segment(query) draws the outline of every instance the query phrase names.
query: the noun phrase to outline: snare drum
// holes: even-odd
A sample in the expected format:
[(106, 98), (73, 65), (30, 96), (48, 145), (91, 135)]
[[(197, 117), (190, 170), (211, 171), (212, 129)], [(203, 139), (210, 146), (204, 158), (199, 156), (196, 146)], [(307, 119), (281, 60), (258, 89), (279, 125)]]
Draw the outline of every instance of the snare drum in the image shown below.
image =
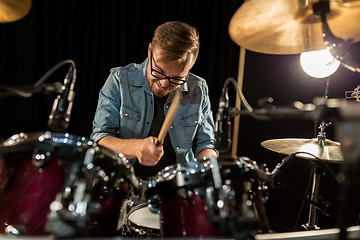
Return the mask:
[(119, 155), (103, 147), (98, 146), (88, 139), (69, 134), (46, 132), (44, 133), (22, 133), (9, 138), (4, 144), (0, 145), (0, 233), (11, 235), (46, 235), (50, 233), (56, 236), (70, 237), (75, 235), (96, 236), (115, 235), (117, 223), (122, 203), (129, 195), (134, 185), (137, 185), (136, 178), (129, 162)]
[(131, 209), (128, 214), (125, 226), (126, 229), (124, 235), (134, 237), (143, 237), (147, 238), (154, 237), (160, 237), (160, 214), (152, 212), (149, 208), (147, 203), (143, 203), (136, 206)]

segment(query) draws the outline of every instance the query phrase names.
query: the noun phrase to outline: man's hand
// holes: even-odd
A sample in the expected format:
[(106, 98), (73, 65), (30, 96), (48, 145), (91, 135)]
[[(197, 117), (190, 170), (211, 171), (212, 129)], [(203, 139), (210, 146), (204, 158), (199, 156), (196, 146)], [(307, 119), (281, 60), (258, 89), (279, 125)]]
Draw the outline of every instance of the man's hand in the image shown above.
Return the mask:
[(99, 144), (108, 148), (118, 153), (122, 153), (127, 159), (137, 158), (139, 162), (143, 165), (150, 166), (154, 166), (160, 160), (164, 153), (162, 143), (158, 147), (156, 144), (158, 139), (154, 137), (148, 137), (144, 139), (121, 139), (111, 136), (106, 136), (99, 141)]
[(149, 166), (154, 166), (160, 160), (164, 153), (163, 146), (161, 145), (157, 146), (157, 138), (153, 137), (146, 137), (148, 138), (143, 139), (140, 144), (139, 146), (139, 150), (136, 155), (136, 156), (138, 160), (142, 165)]

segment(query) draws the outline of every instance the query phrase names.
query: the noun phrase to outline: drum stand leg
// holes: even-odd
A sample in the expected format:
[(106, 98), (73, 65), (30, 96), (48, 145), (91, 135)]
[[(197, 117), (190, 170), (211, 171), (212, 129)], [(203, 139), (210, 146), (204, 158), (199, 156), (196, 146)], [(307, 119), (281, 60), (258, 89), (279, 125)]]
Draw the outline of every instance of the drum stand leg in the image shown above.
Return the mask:
[[(321, 174), (323, 174), (323, 171), (319, 168), (316, 166), (312, 169), (314, 170), (313, 175), (313, 183), (311, 195), (311, 200), (315, 202), (316, 204), (318, 201), (319, 196), (320, 180)], [(307, 224), (303, 224), (302, 227), (306, 230), (318, 230), (321, 229), (317, 226), (316, 226), (318, 214), (317, 215), (318, 211), (315, 205), (310, 204), (310, 206), (308, 222)]]

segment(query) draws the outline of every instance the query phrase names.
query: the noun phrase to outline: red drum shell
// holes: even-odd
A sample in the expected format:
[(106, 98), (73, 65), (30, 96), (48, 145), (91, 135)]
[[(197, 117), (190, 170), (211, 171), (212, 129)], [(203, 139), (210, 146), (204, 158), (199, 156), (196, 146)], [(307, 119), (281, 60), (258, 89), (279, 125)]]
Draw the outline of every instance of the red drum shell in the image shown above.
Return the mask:
[(161, 198), (160, 203), (160, 213), (161, 225), (160, 229), (162, 237), (220, 237), (225, 235), (216, 228), (209, 220), (205, 207), (205, 202), (201, 195), (195, 192), (194, 192), (188, 197), (184, 198), (174, 194), (172, 197)]
[(21, 232), (25, 232), (29, 235), (41, 235), (46, 234), (44, 230), (45, 225), (50, 203), (54, 200), (57, 193), (61, 191), (62, 185), (65, 178), (65, 173), (64, 169), (57, 161), (57, 156), (52, 155), (50, 162), (44, 169), (39, 169), (33, 165), (31, 156), (24, 156), (8, 159), (0, 158), (0, 225), (0, 233), (7, 233), (6, 227), (9, 225), (17, 227)]
[[(109, 236), (116, 235), (119, 215), (122, 204), (128, 197), (132, 189), (132, 185), (128, 178), (132, 179), (125, 170), (125, 166), (118, 162), (117, 154), (101, 146), (95, 147), (91, 141), (82, 137), (66, 134), (46, 132), (40, 142), (39, 134), (30, 135), (23, 141), (14, 141), (14, 144), (6, 145), (0, 145), (0, 233), (19, 235), (49, 235), (46, 231), (46, 225), (51, 203), (55, 200), (57, 194), (62, 192), (70, 171), (76, 164), (82, 164), (87, 149), (92, 148), (96, 149), (93, 163), (98, 171), (104, 171), (109, 178), (107, 181), (99, 181), (91, 186), (87, 186), (91, 193), (91, 201), (99, 206), (96, 212), (87, 213), (88, 220), (82, 235), (87, 236)], [(39, 167), (34, 165), (33, 154), (46, 152), (48, 158), (43, 166)]]

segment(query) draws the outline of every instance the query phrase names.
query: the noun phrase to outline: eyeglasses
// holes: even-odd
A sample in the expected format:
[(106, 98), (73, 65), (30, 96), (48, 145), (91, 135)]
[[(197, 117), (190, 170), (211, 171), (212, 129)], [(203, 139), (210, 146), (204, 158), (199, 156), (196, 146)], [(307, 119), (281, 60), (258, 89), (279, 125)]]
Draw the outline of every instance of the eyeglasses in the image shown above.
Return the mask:
[(187, 82), (189, 74), (184, 78), (170, 77), (154, 69), (153, 68), (152, 62), (153, 60), (153, 55), (151, 50), (150, 60), (151, 74), (151, 75), (156, 78), (160, 80), (163, 79), (168, 79), (170, 83), (177, 85), (182, 85), (186, 82)]

